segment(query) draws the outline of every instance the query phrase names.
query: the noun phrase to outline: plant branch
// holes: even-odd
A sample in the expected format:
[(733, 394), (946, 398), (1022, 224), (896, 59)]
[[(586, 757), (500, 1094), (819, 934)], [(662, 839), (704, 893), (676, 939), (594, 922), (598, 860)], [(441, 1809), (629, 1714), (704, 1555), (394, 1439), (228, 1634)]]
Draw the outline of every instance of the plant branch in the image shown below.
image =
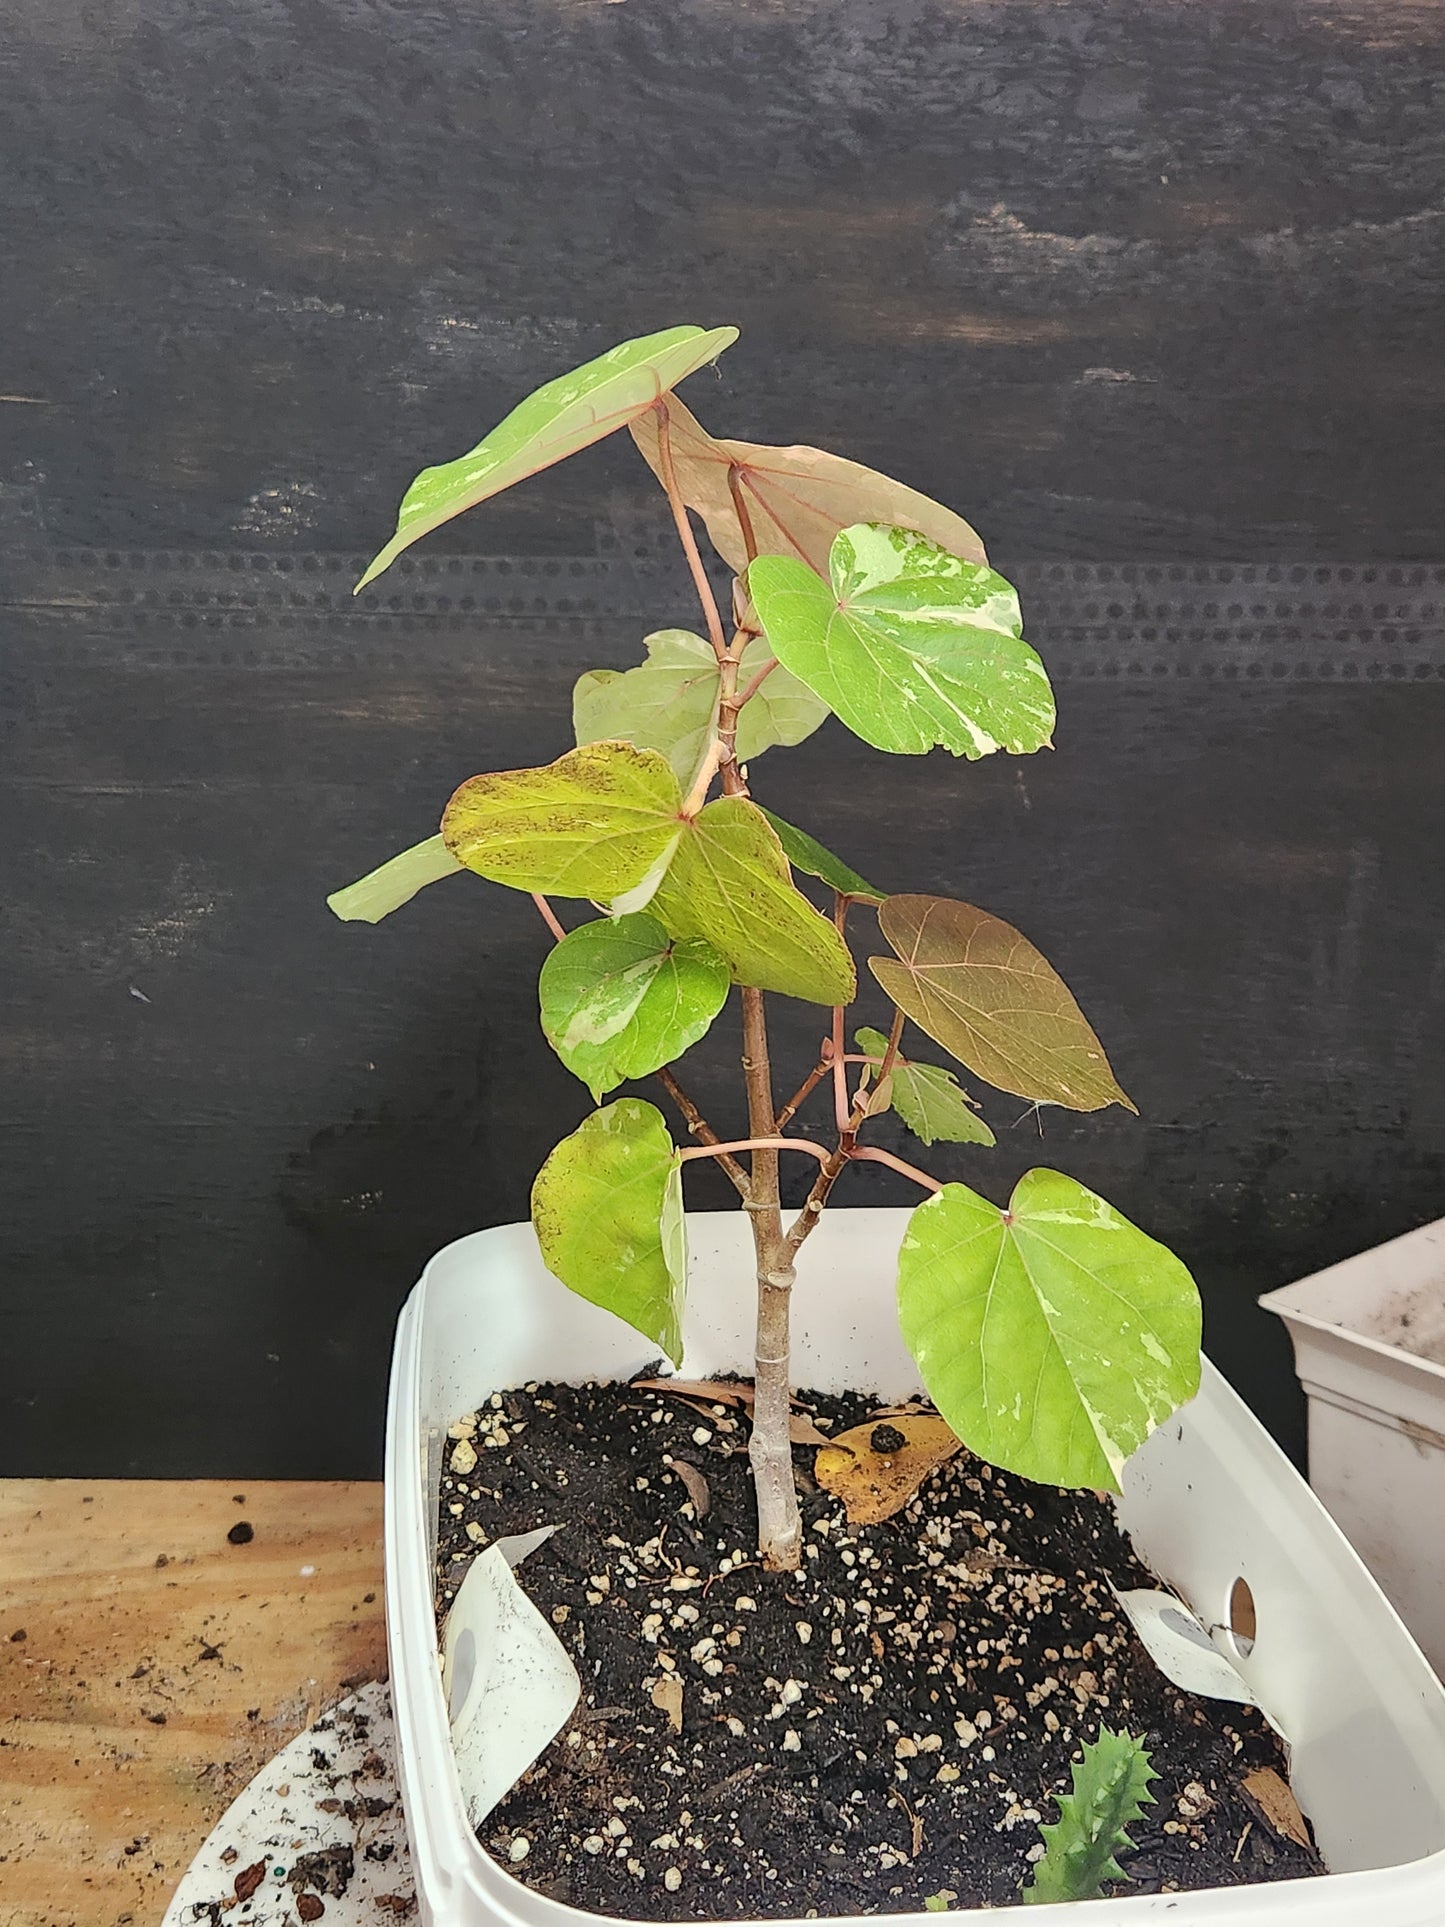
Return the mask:
[(738, 696), (736, 706), (739, 709), (747, 703), (766, 679), (778, 666), (778, 659), (772, 656), (753, 676)]
[(677, 1153), (680, 1161), (743, 1151), (768, 1150), (803, 1151), (825, 1164), (830, 1154), (814, 1142), (803, 1138), (776, 1135), (705, 1144), (684, 1148)]
[(883, 1149), (869, 1145), (854, 1145), (851, 1154), (851, 1160), (873, 1161), (885, 1165), (907, 1177), (928, 1191), (935, 1193), (943, 1188), (942, 1184), (930, 1175)]
[(729, 465), (728, 476), (728, 485), (733, 507), (738, 519), (744, 543), (746, 558), (749, 565), (756, 559), (758, 552), (757, 543), (750, 516), (741, 487), (737, 464)]
[(777, 1114), (776, 1123), (779, 1131), (789, 1122), (819, 1083), (827, 1076), (831, 1067), (831, 1039), (825, 1039), (818, 1063), (808, 1075), (792, 1098)]
[(750, 1194), (747, 1173), (722, 1145), (716, 1133), (702, 1116), (695, 1103), (679, 1084), (668, 1066), (656, 1072), (659, 1080), (682, 1114), (690, 1132), (703, 1146), (712, 1147), (713, 1154), (745, 1202)]
[(539, 892), (531, 892), (532, 898), (555, 940), (559, 942), (567, 935), (565, 928), (556, 917), (547, 898)]
[(671, 447), (670, 419), (665, 398), (656, 403), (659, 428), (659, 459), (666, 491), (676, 527), (701, 604), (715, 655), (720, 663), (727, 654), (722, 621), (699, 551), (677, 480)]

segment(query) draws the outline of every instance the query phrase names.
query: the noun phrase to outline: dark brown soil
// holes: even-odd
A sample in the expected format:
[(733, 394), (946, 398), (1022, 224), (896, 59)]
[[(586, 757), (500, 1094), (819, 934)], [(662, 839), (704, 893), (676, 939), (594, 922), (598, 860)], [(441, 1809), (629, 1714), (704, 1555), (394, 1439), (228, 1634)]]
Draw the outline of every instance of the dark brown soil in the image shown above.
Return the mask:
[[(660, 1920), (911, 1911), (941, 1893), (950, 1908), (1014, 1903), (1077, 1748), (1104, 1724), (1144, 1736), (1160, 1778), (1126, 1863), (1135, 1893), (1296, 1878), (1324, 1870), (1316, 1856), (1275, 1832), (1240, 1790), (1241, 1775), (1260, 1765), (1286, 1771), (1281, 1743), (1254, 1710), (1183, 1695), (1158, 1672), (1117, 1608), (1108, 1586), (1153, 1584), (1100, 1499), (1033, 1485), (960, 1453), (894, 1518), (866, 1528), (847, 1525), (840, 1501), (811, 1487), (812, 1449), (797, 1448), (808, 1553), (798, 1575), (766, 1575), (755, 1565), (744, 1413), (632, 1388), (540, 1386), (494, 1398), (459, 1455), (477, 1464), (441, 1482), (438, 1611), (442, 1615), (479, 1543), (548, 1523), (562, 1528), (520, 1568), (523, 1586), (553, 1623), (584, 1680), (584, 1699), (563, 1732), (482, 1828), (482, 1843), (521, 1880), (554, 1898), (601, 1913)], [(860, 1397), (805, 1399), (824, 1431), (862, 1423), (874, 1408)], [(665, 1675), (682, 1681), (682, 1731), (674, 1734), (652, 1691)]]

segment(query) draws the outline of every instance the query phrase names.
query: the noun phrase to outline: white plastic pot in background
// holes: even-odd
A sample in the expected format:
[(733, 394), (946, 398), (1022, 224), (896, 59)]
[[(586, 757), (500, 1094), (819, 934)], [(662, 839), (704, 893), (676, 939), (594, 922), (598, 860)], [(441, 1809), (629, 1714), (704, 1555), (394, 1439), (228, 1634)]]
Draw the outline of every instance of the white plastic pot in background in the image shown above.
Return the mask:
[(1441, 1220), (1260, 1298), (1260, 1303), (1283, 1318), (1291, 1333), (1298, 1376), (1308, 1396), (1309, 1481), (1404, 1619), (1438, 1672), (1445, 1676), (1445, 1220)]
[[(1237, 1580), (1253, 1593), (1257, 1636), (1247, 1653), (1223, 1630), (1216, 1636), (1292, 1741), (1292, 1784), (1333, 1873), (1317, 1879), (1185, 1894), (1135, 1895), (1066, 1907), (992, 1909), (986, 1919), (1032, 1927), (1215, 1927), (1269, 1927), (1284, 1920), (1323, 1927), (1440, 1927), (1445, 1920), (1445, 1692), (1360, 1560), (1256, 1420), (1210, 1367), (1201, 1394), (1129, 1461), (1120, 1515), (1141, 1554), (1211, 1628), (1226, 1625)], [(436, 1512), (448, 1425), (497, 1391), (535, 1380), (627, 1378), (656, 1354), (618, 1321), (569, 1294), (543, 1267), (530, 1226), (509, 1226), (463, 1238), (433, 1259), (402, 1313), (393, 1365), (386, 1465), (386, 1559), (389, 1644), (401, 1772), (422, 1919), (427, 1927), (575, 1927), (598, 1918), (527, 1890), (479, 1847), (465, 1818), (440, 1677), (433, 1607)], [(917, 1371), (897, 1332), (893, 1284), (906, 1211), (830, 1210), (801, 1254), (795, 1298), (795, 1382), (822, 1390), (860, 1389), (899, 1399), (919, 1390)], [(690, 1214), (691, 1262), (683, 1373), (750, 1372), (752, 1253), (743, 1213)]]

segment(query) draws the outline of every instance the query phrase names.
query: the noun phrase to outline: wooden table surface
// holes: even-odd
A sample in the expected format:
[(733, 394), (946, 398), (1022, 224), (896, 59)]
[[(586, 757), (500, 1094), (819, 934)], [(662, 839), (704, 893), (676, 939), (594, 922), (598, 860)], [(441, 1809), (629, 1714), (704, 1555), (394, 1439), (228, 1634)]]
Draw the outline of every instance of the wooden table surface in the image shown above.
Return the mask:
[[(0, 1927), (154, 1927), (192, 1855), (218, 1817), (259, 1766), (345, 1690), (386, 1673), (381, 1576), (382, 1487), (378, 1484), (0, 1480)], [(228, 1535), (243, 1523), (252, 1529), (248, 1543), (232, 1544)]]

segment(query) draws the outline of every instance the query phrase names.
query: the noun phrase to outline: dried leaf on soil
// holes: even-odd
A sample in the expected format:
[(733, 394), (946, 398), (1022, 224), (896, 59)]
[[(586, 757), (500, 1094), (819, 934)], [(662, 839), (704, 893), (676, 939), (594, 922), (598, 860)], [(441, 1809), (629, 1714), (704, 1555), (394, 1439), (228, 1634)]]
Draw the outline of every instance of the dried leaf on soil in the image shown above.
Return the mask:
[(818, 1483), (843, 1501), (850, 1524), (873, 1524), (893, 1516), (908, 1502), (926, 1478), (959, 1450), (961, 1443), (943, 1419), (931, 1414), (900, 1414), (881, 1419), (876, 1418), (837, 1436), (819, 1451), (814, 1469)]
[(1249, 1802), (1275, 1831), (1308, 1850), (1312, 1844), (1307, 1824), (1291, 1789), (1277, 1771), (1268, 1767), (1252, 1770), (1243, 1777), (1242, 1788)]
[(701, 1519), (709, 1512), (711, 1504), (710, 1488), (702, 1472), (685, 1459), (672, 1458), (669, 1468), (685, 1487), (697, 1518)]
[(681, 1734), (684, 1689), (681, 1679), (674, 1674), (664, 1674), (654, 1685), (651, 1695), (652, 1704), (667, 1715), (671, 1732)]

